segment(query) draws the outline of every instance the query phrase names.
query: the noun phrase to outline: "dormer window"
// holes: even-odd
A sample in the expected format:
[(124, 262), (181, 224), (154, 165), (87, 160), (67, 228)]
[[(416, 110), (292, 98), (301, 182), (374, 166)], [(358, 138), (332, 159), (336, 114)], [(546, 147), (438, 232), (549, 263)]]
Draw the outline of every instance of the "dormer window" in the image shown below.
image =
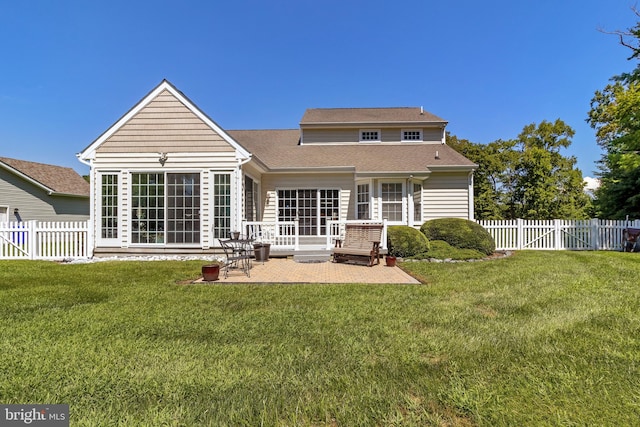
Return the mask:
[(359, 134), (360, 136), (359, 141), (362, 142), (380, 142), (381, 140), (381, 133), (379, 129), (362, 129), (364, 130), (360, 130)]
[(422, 129), (403, 129), (401, 132), (402, 141), (423, 141)]

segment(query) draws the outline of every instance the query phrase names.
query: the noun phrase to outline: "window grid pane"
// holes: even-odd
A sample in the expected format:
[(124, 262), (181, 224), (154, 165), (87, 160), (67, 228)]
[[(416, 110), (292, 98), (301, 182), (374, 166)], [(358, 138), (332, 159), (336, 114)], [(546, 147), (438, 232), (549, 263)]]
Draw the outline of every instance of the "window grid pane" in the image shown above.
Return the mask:
[(419, 130), (406, 130), (408, 131), (403, 131), (402, 139), (406, 141), (418, 141), (422, 140), (422, 132)]
[(361, 219), (366, 220), (370, 219), (370, 215), (369, 202), (370, 198), (369, 191), (369, 184), (361, 184), (357, 186), (357, 219)]
[(299, 222), (299, 234), (305, 236), (326, 235), (326, 219), (339, 218), (339, 190), (335, 189), (295, 189), (293, 190), (278, 190), (278, 221), (293, 221), (297, 219)]
[(382, 183), (382, 192), (381, 196), (382, 200), (382, 216), (388, 220), (394, 222), (400, 222), (403, 220), (402, 203), (402, 183)]
[(418, 222), (418, 223), (422, 222), (422, 208), (421, 201), (422, 185), (414, 183), (413, 186), (413, 192), (414, 214), (414, 222)]
[(326, 235), (326, 220), (339, 220), (339, 190), (335, 189), (329, 190), (320, 190), (320, 235)]
[(132, 178), (132, 243), (164, 243), (164, 173), (133, 173)]
[(213, 203), (213, 238), (228, 238), (231, 231), (231, 174), (214, 174)]
[(380, 141), (380, 132), (377, 130), (368, 130), (366, 131), (360, 131), (360, 140), (363, 141)]
[(101, 180), (101, 238), (118, 238), (118, 174), (109, 174), (107, 175), (102, 175)]
[(168, 174), (167, 179), (167, 239), (168, 243), (200, 243), (200, 174)]

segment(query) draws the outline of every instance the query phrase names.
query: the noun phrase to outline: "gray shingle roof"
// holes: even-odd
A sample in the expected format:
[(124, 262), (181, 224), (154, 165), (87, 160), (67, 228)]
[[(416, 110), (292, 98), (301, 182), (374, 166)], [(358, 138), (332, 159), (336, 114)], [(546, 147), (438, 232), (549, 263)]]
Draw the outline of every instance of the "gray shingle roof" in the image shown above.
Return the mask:
[[(353, 168), (356, 173), (376, 172), (381, 173), (405, 173), (425, 171), (435, 168), (475, 168), (475, 164), (448, 146), (440, 144), (413, 144), (395, 143), (389, 144), (299, 145), (300, 130), (233, 130), (228, 132), (238, 143), (242, 145), (270, 169), (313, 168)], [(439, 158), (436, 159), (436, 151)]]
[(301, 126), (313, 124), (370, 124), (391, 123), (406, 124), (429, 123), (446, 123), (445, 120), (428, 112), (424, 111), (419, 107), (398, 107), (396, 108), (325, 108), (307, 109), (300, 122)]
[(82, 196), (88, 197), (90, 193), (90, 185), (76, 172), (71, 168), (39, 163), (3, 157), (0, 157), (0, 162), (12, 169), (28, 177), (54, 193)]

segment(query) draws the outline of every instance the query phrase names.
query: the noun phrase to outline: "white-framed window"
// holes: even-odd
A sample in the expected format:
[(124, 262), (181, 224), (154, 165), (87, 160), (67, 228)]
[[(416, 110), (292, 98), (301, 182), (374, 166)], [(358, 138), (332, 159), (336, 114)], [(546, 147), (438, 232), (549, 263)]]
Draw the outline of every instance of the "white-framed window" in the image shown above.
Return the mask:
[(231, 191), (231, 173), (213, 173), (213, 225), (212, 229), (214, 238), (228, 238), (231, 231), (231, 212), (232, 208)]
[(362, 142), (380, 142), (381, 140), (381, 133), (380, 129), (361, 129), (359, 132), (359, 141)]
[(370, 206), (370, 188), (369, 183), (357, 184), (356, 213), (356, 219), (366, 220), (371, 219)]
[(401, 140), (404, 141), (423, 141), (423, 134), (421, 129), (402, 129), (401, 132)]
[(405, 184), (401, 181), (380, 182), (380, 210), (382, 218), (386, 219), (391, 224), (407, 224), (406, 210)]
[(244, 199), (245, 219), (248, 221), (259, 221), (260, 219), (259, 188), (259, 184), (253, 178), (248, 175), (245, 175), (244, 184)]
[(118, 174), (114, 173), (106, 173), (101, 175), (100, 181), (101, 185), (100, 216), (100, 239), (113, 239), (118, 238), (118, 210), (119, 206), (118, 191)]
[(413, 183), (413, 203), (414, 211), (413, 218), (414, 224), (422, 224), (422, 183)]

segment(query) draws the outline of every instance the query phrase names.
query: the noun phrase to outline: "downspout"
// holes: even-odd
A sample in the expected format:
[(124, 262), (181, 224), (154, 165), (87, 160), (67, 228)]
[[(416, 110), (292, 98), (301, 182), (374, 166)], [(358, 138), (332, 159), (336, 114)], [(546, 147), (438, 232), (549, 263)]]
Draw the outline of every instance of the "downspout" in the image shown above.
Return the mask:
[(243, 231), (241, 230), (243, 219), (241, 216), (243, 210), (244, 194), (242, 190), (243, 188), (243, 181), (242, 166), (248, 163), (252, 159), (252, 155), (250, 155), (244, 159), (238, 159), (237, 172), (237, 181), (236, 214), (236, 230)]
[(473, 170), (469, 173), (468, 184), (468, 198), (469, 202), (468, 209), (468, 219), (474, 222), (474, 172)]
[(407, 226), (413, 226), (414, 221), (413, 214), (413, 202), (414, 204), (413, 195), (413, 175), (410, 175), (406, 180), (406, 194), (407, 206), (406, 210), (407, 218)]

